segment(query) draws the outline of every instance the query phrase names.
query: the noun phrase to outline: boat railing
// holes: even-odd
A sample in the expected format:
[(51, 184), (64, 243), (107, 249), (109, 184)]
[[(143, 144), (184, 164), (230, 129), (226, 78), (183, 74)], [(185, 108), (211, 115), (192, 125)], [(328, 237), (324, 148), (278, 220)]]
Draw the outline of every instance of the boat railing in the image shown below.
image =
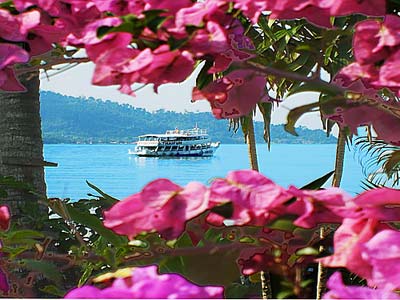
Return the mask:
[(193, 129), (181, 130), (177, 129), (173, 130), (167, 130), (166, 133), (168, 135), (178, 134), (190, 136), (188, 135), (203, 135), (207, 134), (207, 130), (206, 129), (194, 128)]

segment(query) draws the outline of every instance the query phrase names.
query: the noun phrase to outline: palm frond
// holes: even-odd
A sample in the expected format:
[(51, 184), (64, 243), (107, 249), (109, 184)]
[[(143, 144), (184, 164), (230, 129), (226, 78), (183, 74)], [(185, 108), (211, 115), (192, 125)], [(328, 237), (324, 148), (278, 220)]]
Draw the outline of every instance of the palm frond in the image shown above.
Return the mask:
[(358, 151), (359, 155), (360, 163), (362, 167), (363, 173), (366, 178), (366, 182), (363, 182), (363, 188), (374, 188), (384, 186), (390, 186), (392, 187), (400, 185), (400, 147), (388, 144), (382, 140), (371, 139), (368, 137), (360, 137), (355, 140), (355, 147)]

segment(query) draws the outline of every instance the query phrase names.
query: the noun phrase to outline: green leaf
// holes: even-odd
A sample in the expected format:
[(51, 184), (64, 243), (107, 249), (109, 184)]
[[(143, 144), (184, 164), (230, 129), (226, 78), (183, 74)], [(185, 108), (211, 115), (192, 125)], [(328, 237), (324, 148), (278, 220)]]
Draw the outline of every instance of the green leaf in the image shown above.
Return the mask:
[(62, 278), (61, 272), (59, 270), (57, 266), (50, 262), (46, 261), (42, 261), (27, 259), (26, 259), (22, 261), (26, 268), (30, 270), (39, 272), (45, 276), (45, 277), (59, 285), (61, 284)]
[(227, 219), (231, 218), (233, 214), (233, 206), (232, 202), (228, 202), (221, 205), (216, 206), (211, 209), (211, 212), (215, 213)]
[(315, 111), (319, 106), (319, 102), (315, 102), (310, 104), (309, 104), (298, 107), (291, 110), (290, 111), (287, 117), (287, 122), (284, 126), (285, 130), (293, 135), (298, 136), (298, 135), (295, 130), (295, 125), (298, 120), (303, 114)]
[(268, 150), (270, 150), (270, 146), (271, 138), (270, 131), (271, 117), (273, 105), (271, 102), (258, 102), (258, 107), (263, 117), (264, 125), (264, 133), (263, 135), (264, 139), (268, 146)]
[(213, 63), (210, 61), (206, 61), (203, 66), (198, 75), (196, 79), (196, 87), (201, 90), (202, 89), (206, 86), (213, 81), (213, 75), (208, 73), (208, 71), (212, 66)]
[(301, 187), (301, 189), (314, 190), (320, 189), (335, 172), (336, 171), (331, 171), (326, 174), (315, 180)]
[(292, 232), (298, 227), (292, 223), (297, 217), (298, 216), (287, 215), (285, 216), (274, 220), (265, 227), (267, 227), (271, 229), (281, 230), (284, 231)]
[(322, 85), (316, 82), (306, 82), (302, 84), (301, 85), (291, 89), (290, 90), (287, 95), (288, 96), (304, 92), (318, 92), (332, 95), (336, 95), (338, 93), (338, 89), (334, 86), (330, 87), (326, 85)]
[(296, 251), (296, 255), (300, 256), (317, 255), (319, 254), (319, 251), (316, 249), (312, 247), (307, 247), (300, 249)]
[(193, 248), (194, 252), (193, 255), (189, 255), (176, 257), (166, 257), (159, 265), (160, 269), (160, 273), (175, 272), (181, 274), (189, 280), (200, 285), (221, 285), (226, 286), (237, 280), (241, 276), (236, 261), (240, 254), (240, 250), (234, 249), (229, 250), (216, 248), (208, 253), (195, 253), (197, 248)]
[(111, 30), (115, 27), (107, 26), (101, 26), (97, 29), (97, 33), (96, 33), (98, 38), (100, 39), (106, 35), (107, 34), (111, 32)]
[(128, 241), (126, 237), (121, 236), (117, 235), (112, 231), (104, 227), (101, 221), (98, 217), (93, 215), (88, 212), (83, 212), (75, 208), (71, 204), (67, 204), (66, 207), (68, 213), (73, 221), (88, 227), (92, 229), (108, 241), (115, 246), (122, 245), (126, 245)]
[(26, 229), (28, 230), (22, 230), (14, 231), (10, 232), (7, 238), (14, 241), (16, 240), (25, 239), (38, 239), (43, 238), (45, 237), (43, 233), (36, 231)]
[(53, 285), (46, 285), (45, 287), (40, 289), (40, 291), (56, 296), (58, 298), (63, 298), (65, 294), (65, 292), (60, 290), (57, 286)]
[(104, 192), (99, 188), (93, 184), (88, 181), (86, 181), (87, 185), (93, 189), (97, 192), (106, 200), (108, 205), (111, 206), (119, 202), (119, 200), (109, 195)]
[(81, 277), (78, 282), (78, 287), (80, 287), (86, 283), (89, 278), (92, 274), (94, 268), (92, 263), (89, 263), (86, 267)]

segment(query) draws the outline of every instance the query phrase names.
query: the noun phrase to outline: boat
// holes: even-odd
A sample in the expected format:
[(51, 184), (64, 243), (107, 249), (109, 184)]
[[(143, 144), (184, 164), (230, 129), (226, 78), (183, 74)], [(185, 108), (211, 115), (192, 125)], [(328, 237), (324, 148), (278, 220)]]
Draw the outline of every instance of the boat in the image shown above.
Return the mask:
[(196, 127), (192, 129), (182, 130), (177, 129), (173, 130), (168, 130), (163, 134), (147, 134), (139, 136), (134, 150), (129, 149), (129, 154), (133, 154), (138, 156), (157, 157), (178, 157), (193, 156), (208, 157), (212, 156), (219, 146), (221, 142), (212, 142), (208, 134), (206, 129), (201, 129)]

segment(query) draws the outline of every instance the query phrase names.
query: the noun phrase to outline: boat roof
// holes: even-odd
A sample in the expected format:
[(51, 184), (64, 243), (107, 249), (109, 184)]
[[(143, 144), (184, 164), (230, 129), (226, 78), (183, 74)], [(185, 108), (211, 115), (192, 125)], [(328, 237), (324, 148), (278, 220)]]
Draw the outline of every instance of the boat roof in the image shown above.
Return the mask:
[(206, 130), (205, 129), (193, 128), (195, 129), (181, 130), (176, 129), (174, 130), (167, 130), (166, 133), (162, 134), (147, 134), (138, 136), (139, 138), (142, 137), (154, 137), (158, 138), (165, 137), (179, 137), (198, 136), (206, 136), (208, 135)]

